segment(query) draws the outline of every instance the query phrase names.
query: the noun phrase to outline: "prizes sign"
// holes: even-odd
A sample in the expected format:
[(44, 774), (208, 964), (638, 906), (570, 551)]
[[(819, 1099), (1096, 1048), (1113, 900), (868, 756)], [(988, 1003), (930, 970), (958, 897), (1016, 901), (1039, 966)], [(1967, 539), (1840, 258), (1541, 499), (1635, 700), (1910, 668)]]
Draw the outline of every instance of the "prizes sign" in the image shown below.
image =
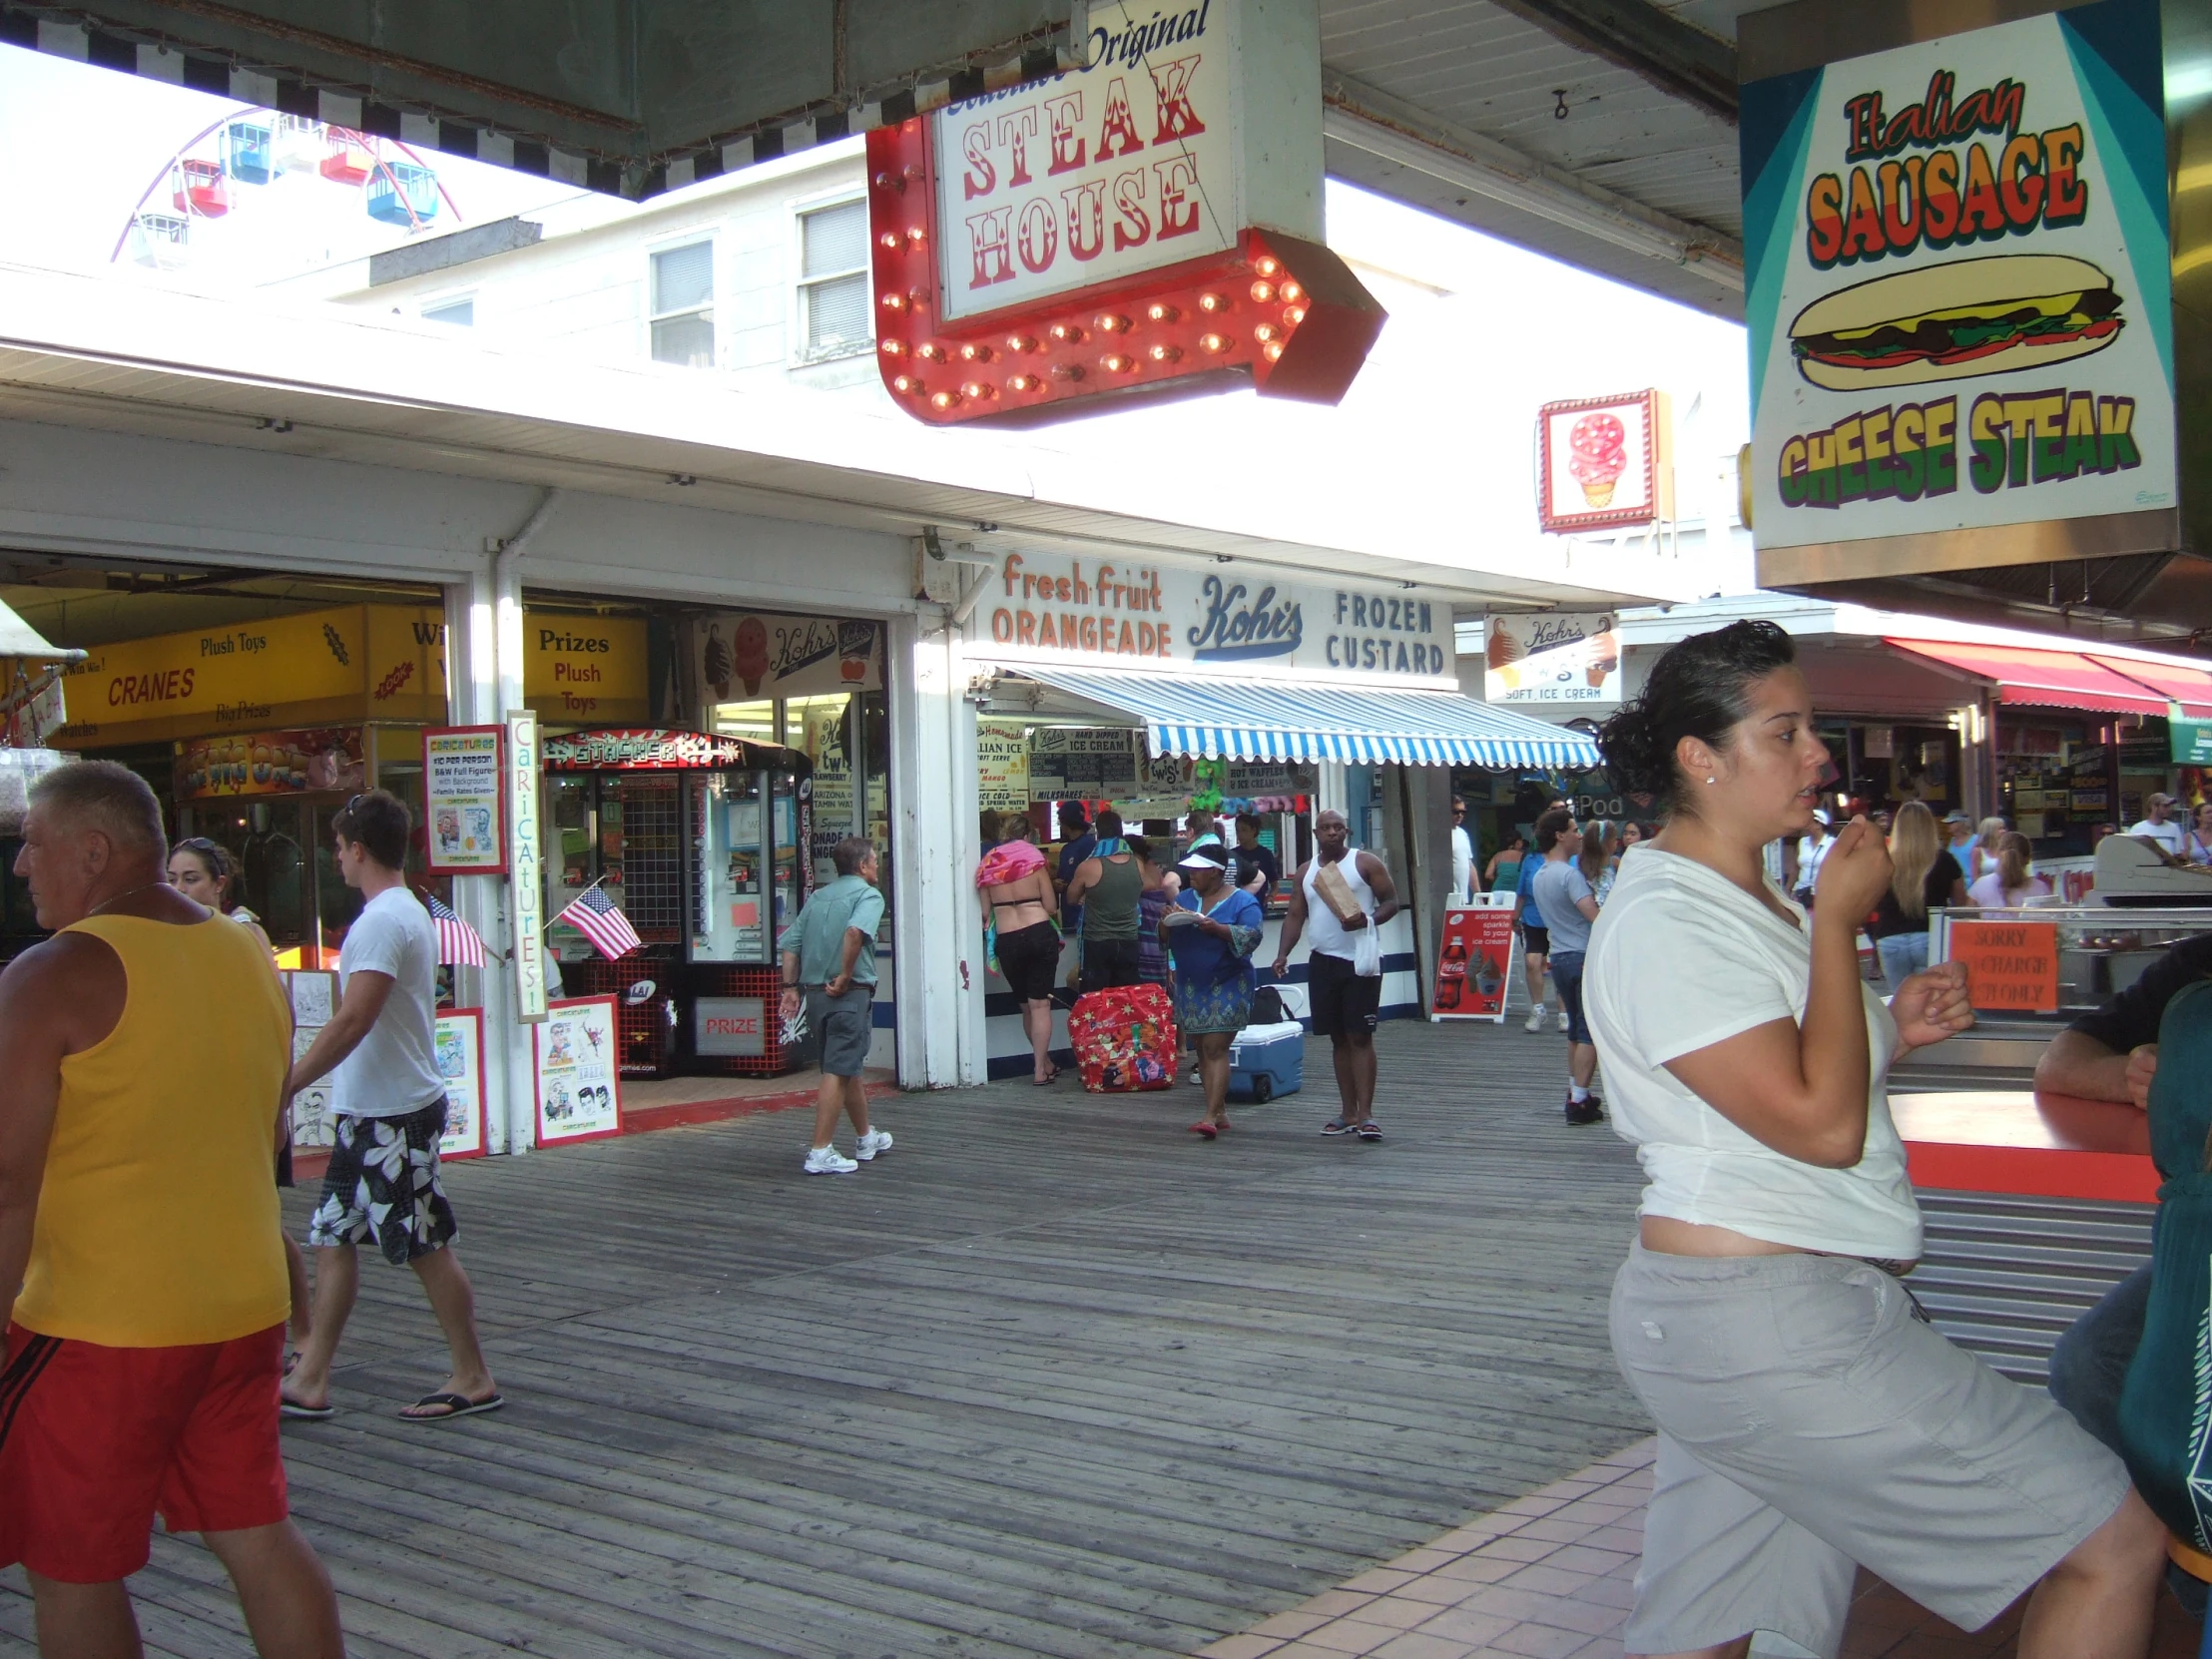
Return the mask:
[(1119, 393), (1226, 389), (1249, 380), (1263, 393), (1335, 403), (1349, 386), (1384, 320), (1381, 306), (1323, 242), (1321, 65), (1309, 30), (1304, 41), (1260, 0), (1203, 0), (1170, 13), (1124, 0), (1097, 0), (1088, 8), (1082, 67), (916, 115), (868, 133), (869, 207), (879, 366), (893, 400), (917, 418), (937, 424), (1079, 412), (1088, 400)]
[(2176, 496), (2168, 199), (2156, 0), (2107, 0), (1750, 83), (1744, 88), (1742, 142), (1756, 460), (1753, 522), (1760, 550), (2174, 508)]

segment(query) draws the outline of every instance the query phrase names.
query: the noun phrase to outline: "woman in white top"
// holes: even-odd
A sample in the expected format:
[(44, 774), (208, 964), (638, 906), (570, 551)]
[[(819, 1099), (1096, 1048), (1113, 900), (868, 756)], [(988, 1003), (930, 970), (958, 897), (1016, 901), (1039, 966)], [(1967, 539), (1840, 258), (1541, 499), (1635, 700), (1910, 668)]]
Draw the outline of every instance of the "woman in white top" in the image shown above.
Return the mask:
[(2207, 800), (2196, 807), (2191, 816), (2191, 825), (2184, 841), (2184, 857), (2190, 863), (2200, 865), (2212, 865), (2212, 800)]
[(1859, 1563), (1956, 1624), (1975, 1630), (2034, 1587), (2017, 1651), (2025, 1659), (2144, 1654), (2162, 1562), (2163, 1532), (2117, 1460), (2039, 1390), (2012, 1383), (1934, 1331), (1901, 1281), (1922, 1252), (1922, 1226), (1883, 1083), (1894, 1056), (1970, 1025), (1962, 971), (1950, 963), (1910, 976), (1887, 1008), (1860, 976), (1855, 932), (1892, 878), (1883, 838), (1864, 819), (1845, 827), (1823, 859), (1811, 915), (1782, 895), (1763, 872), (1762, 847), (1810, 827), (1829, 762), (1788, 634), (1748, 620), (1674, 646), (1599, 741), (1616, 785), (1663, 800), (1664, 830), (1624, 867), (1593, 931), (1583, 990), (1618, 1132), (1635, 1145), (1647, 1179), (1636, 1242), (1614, 1285), (1610, 1333), (1622, 1372), (1661, 1431), (1627, 1653), (1742, 1659), (1755, 1631), (1773, 1631), (1823, 1656), (1837, 1653)]
[(1995, 870), (2000, 853), (2000, 839), (2010, 831), (2002, 817), (1993, 816), (1982, 819), (1976, 829), (1976, 834), (1970, 845), (1966, 872), (1970, 880), (1977, 880)]
[(1988, 871), (1970, 884), (1967, 895), (1969, 903), (1988, 909), (2022, 907), (2029, 898), (2047, 895), (2053, 890), (2048, 880), (2033, 874), (2030, 867), (2032, 847), (2026, 836), (2017, 831), (2004, 830), (1994, 838), (1995, 858)]

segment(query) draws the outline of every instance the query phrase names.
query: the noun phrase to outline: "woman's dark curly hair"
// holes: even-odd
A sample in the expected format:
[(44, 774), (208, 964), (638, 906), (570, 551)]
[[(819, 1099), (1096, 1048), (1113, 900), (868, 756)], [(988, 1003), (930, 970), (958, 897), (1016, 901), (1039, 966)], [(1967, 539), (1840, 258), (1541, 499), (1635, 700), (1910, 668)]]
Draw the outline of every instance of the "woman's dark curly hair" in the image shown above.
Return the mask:
[(1615, 786), (1629, 795), (1655, 797), (1669, 812), (1681, 806), (1681, 779), (1675, 759), (1679, 740), (1692, 736), (1719, 750), (1748, 712), (1747, 686), (1795, 661), (1794, 641), (1772, 622), (1745, 620), (1683, 640), (1668, 650), (1653, 668), (1640, 695), (1603, 726), (1596, 741)]

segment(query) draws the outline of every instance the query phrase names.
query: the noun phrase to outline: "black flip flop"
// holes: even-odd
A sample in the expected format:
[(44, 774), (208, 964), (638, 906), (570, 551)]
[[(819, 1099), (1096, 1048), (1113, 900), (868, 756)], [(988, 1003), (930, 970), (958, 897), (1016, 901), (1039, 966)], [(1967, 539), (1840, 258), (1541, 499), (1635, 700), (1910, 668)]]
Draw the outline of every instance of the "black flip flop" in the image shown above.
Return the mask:
[(296, 1420), (319, 1421), (331, 1419), (336, 1414), (335, 1408), (327, 1403), (319, 1407), (306, 1405), (280, 1393), (279, 1398), (279, 1411), (282, 1418)]
[[(502, 1394), (495, 1392), (481, 1400), (471, 1400), (465, 1395), (451, 1391), (434, 1391), (414, 1401), (414, 1411), (403, 1410), (397, 1414), (400, 1420), (412, 1423), (438, 1423), (465, 1416), (499, 1409), (504, 1403)], [(448, 1409), (434, 1414), (420, 1414), (419, 1408), (433, 1405), (445, 1405)]]

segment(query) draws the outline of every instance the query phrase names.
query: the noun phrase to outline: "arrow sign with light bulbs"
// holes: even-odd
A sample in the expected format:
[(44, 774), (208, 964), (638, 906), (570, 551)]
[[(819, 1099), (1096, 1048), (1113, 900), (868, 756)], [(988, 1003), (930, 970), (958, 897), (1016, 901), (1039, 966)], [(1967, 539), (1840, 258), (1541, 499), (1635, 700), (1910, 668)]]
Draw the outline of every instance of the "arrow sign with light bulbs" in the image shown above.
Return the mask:
[(867, 154), (878, 362), (898, 405), (930, 424), (1044, 420), (1087, 412), (1099, 399), (1170, 396), (1255, 385), (1262, 394), (1336, 403), (1349, 387), (1384, 322), (1383, 309), (1322, 241), (1321, 99), (1314, 0), (1207, 0), (1174, 14), (1117, 3), (1093, 4), (1083, 69), (951, 104), (868, 133)]

